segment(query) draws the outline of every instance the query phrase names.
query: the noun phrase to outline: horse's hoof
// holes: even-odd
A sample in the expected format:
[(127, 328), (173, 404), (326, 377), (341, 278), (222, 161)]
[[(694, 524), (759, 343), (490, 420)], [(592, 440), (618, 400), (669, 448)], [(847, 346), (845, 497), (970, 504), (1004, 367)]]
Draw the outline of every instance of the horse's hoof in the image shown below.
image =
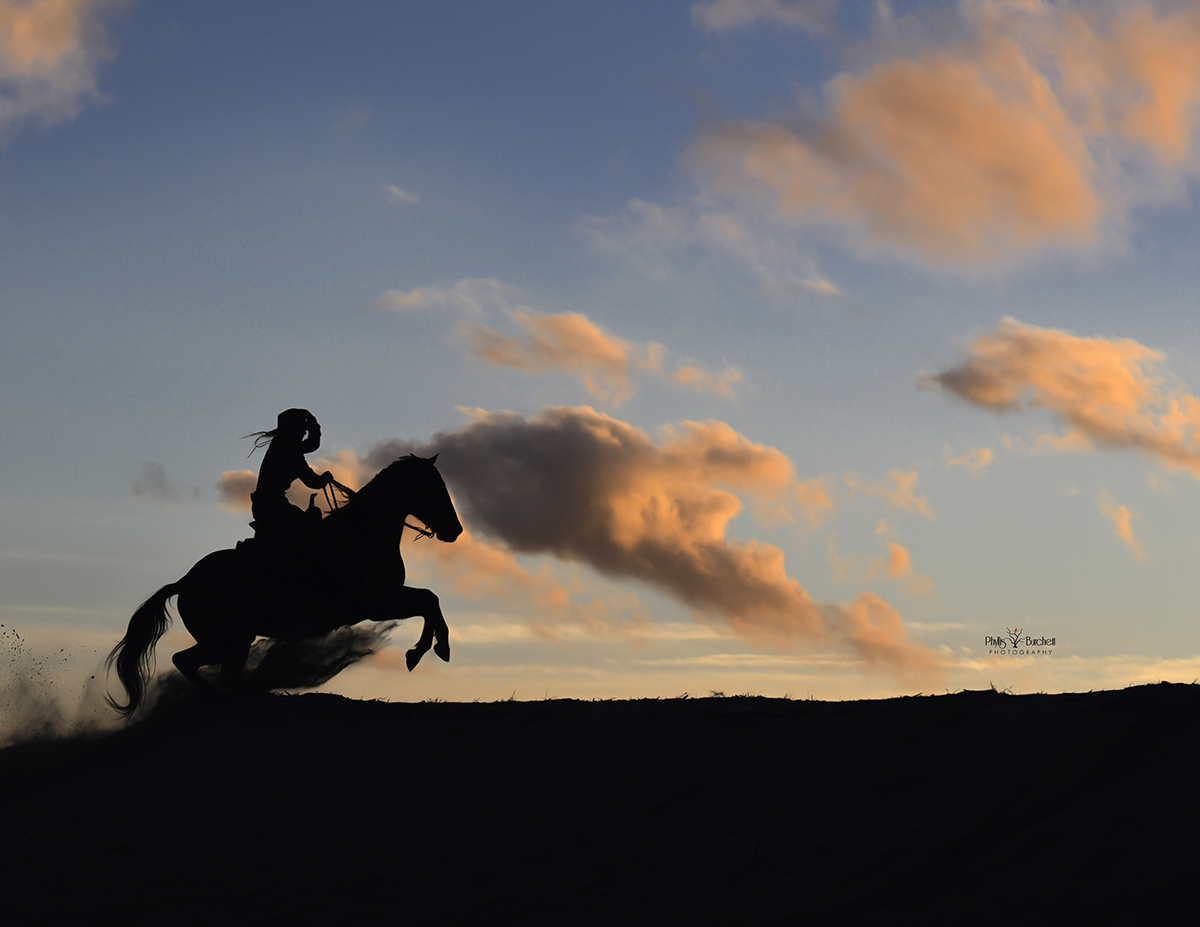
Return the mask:
[(450, 648), (448, 642), (440, 641), (435, 643), (434, 648), (433, 648), (436, 655), (444, 661), (449, 663), (450, 657)]
[(406, 652), (406, 662), (408, 670), (411, 672), (421, 659), (422, 653), (414, 648)]

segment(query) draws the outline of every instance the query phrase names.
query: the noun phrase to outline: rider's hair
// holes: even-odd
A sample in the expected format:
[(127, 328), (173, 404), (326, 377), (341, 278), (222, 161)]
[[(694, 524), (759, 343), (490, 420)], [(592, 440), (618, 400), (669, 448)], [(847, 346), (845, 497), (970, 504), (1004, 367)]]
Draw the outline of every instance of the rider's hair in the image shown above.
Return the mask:
[(251, 456), (256, 450), (269, 445), (278, 432), (278, 428), (268, 431), (253, 432), (243, 436), (243, 439), (250, 438), (254, 438), (254, 444), (247, 456)]
[(304, 409), (289, 409), (279, 414), (277, 428), (269, 431), (253, 432), (243, 436), (243, 439), (252, 437), (255, 439), (253, 447), (247, 456), (251, 456), (255, 450), (267, 446), (278, 433), (286, 427), (301, 429), (301, 437), (312, 433), (312, 429), (319, 426), (312, 413)]

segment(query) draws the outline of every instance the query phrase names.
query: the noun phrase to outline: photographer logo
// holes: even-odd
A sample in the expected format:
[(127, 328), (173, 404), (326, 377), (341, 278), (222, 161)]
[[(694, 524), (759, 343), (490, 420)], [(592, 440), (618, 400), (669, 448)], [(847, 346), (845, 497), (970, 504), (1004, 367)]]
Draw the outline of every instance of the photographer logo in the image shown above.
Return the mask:
[(1056, 638), (1023, 634), (1023, 628), (1006, 629), (1006, 636), (985, 636), (985, 645), (989, 655), (1012, 656), (1032, 656), (1051, 655), (1056, 645)]

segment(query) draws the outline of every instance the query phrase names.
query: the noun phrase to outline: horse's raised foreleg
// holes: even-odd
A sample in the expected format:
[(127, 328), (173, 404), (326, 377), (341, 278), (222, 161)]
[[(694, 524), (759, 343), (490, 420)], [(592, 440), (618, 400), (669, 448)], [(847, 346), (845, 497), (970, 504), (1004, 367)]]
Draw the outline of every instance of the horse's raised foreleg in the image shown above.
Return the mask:
[(406, 653), (406, 664), (410, 671), (415, 667), (426, 652), (432, 647), (436, 655), (447, 663), (450, 659), (449, 632), (436, 594), (429, 590), (409, 587), (404, 587), (399, 612), (395, 617), (406, 618), (420, 615), (425, 619), (421, 636), (416, 645)]

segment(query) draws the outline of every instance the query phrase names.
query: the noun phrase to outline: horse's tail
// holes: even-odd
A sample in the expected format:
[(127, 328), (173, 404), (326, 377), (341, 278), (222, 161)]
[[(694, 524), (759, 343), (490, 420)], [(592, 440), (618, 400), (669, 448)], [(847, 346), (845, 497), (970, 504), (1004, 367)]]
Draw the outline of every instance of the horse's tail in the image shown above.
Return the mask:
[(154, 649), (157, 642), (170, 625), (171, 619), (166, 607), (168, 599), (179, 591), (180, 583), (172, 583), (163, 587), (143, 603), (132, 616), (126, 634), (116, 645), (105, 661), (106, 671), (116, 664), (117, 674), (130, 700), (123, 706), (107, 695), (106, 702), (124, 717), (130, 717), (142, 702), (148, 681), (154, 667)]

